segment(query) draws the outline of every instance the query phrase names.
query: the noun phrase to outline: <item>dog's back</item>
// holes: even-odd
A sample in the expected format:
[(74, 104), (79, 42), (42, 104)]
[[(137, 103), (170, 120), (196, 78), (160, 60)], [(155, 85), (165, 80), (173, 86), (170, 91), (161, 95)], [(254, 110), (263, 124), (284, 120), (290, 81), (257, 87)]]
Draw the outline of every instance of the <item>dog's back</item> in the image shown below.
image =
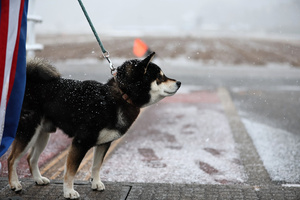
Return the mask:
[[(86, 134), (97, 134), (103, 128), (110, 125), (107, 123), (114, 123), (117, 118), (117, 110), (119, 106), (116, 104), (116, 100), (112, 94), (111, 89), (107, 84), (105, 85), (96, 81), (88, 80), (84, 81), (68, 79), (63, 78), (55, 68), (45, 60), (39, 59), (35, 59), (27, 63), (27, 78), (25, 94), (22, 111), (28, 113), (28, 112), (33, 113), (40, 118), (38, 124), (43, 119), (44, 119), (50, 122), (56, 127), (60, 128), (66, 134), (71, 137), (77, 135), (79, 129), (84, 126), (90, 127), (91, 129), (95, 129), (95, 133), (92, 131)], [(29, 115), (22, 115), (21, 124), (23, 121)]]
[(27, 64), (26, 74), (27, 76), (27, 82), (36, 82), (34, 83), (40, 82), (51, 81), (49, 80), (59, 79), (61, 76), (59, 72), (48, 62), (44, 59), (35, 58), (35, 59), (30, 60)]

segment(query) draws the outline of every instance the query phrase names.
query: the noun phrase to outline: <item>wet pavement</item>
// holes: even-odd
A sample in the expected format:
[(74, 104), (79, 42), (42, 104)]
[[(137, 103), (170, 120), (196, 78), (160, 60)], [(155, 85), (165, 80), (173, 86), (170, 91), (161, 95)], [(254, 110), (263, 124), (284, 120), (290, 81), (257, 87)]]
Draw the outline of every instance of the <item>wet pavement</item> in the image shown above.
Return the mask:
[(243, 183), (247, 179), (238, 153), (235, 147), (235, 143), (217, 91), (199, 91), (183, 87), (181, 92), (173, 97), (164, 99), (162, 102), (145, 110), (129, 132), (124, 136), (112, 155), (107, 161), (102, 168), (103, 180), (122, 182), (165, 183), (185, 183), (216, 184)]
[[(154, 200), (152, 199), (160, 200), (272, 200), (281, 200), (285, 199), (290, 200), (298, 200), (300, 197), (300, 192), (298, 188), (290, 187), (285, 187), (273, 185), (256, 186), (242, 185), (212, 185), (208, 184), (204, 185), (194, 184), (180, 184), (150, 183), (108, 182), (104, 182), (106, 186), (106, 190), (103, 192), (95, 191), (91, 190), (89, 183), (76, 181), (75, 185), (75, 189), (79, 191), (81, 195), (80, 199), (87, 200), (101, 199), (118, 200)], [(11, 199), (20, 200), (24, 200), (41, 199), (45, 200), (60, 199), (64, 199), (62, 189), (62, 181), (53, 181), (52, 184), (44, 186), (38, 186), (33, 182), (27, 179), (22, 183), (24, 188), (20, 193), (16, 194), (5, 185), (2, 178), (0, 178), (0, 188), (1, 186), (0, 200), (7, 200)]]
[[(102, 180), (106, 183), (107, 190), (103, 192), (91, 191), (89, 181), (93, 154), (90, 150), (80, 166), (80, 170), (76, 176), (75, 187), (81, 195), (81, 199), (267, 199), (291, 199), (296, 200), (300, 199), (299, 156), (299, 104), (300, 92), (299, 85), (300, 76), (299, 69), (282, 66), (254, 68), (249, 66), (231, 67), (204, 67), (196, 62), (189, 62), (185, 60), (165, 61), (157, 60), (169, 77), (176, 78), (182, 82), (183, 86), (175, 96), (165, 99), (159, 103), (143, 110), (139, 118), (124, 137), (113, 143), (101, 171)], [(24, 189), (21, 193), (16, 194), (7, 187), (7, 180), (6, 155), (0, 158), (3, 167), (0, 176), (0, 199), (15, 196), (20, 196), (24, 199), (62, 199), (62, 179), (64, 171), (64, 164), (70, 140), (59, 131), (51, 135), (51, 140), (42, 156), (40, 161), (41, 173), (52, 180), (51, 184), (43, 187), (37, 186), (30, 180), (30, 173), (24, 157), (18, 169)], [(105, 62), (83, 60), (85, 61), (58, 62), (59, 69), (66, 77), (78, 79), (96, 79), (104, 83), (110, 76), (109, 71), (105, 66)], [(86, 67), (81, 67), (84, 62)]]

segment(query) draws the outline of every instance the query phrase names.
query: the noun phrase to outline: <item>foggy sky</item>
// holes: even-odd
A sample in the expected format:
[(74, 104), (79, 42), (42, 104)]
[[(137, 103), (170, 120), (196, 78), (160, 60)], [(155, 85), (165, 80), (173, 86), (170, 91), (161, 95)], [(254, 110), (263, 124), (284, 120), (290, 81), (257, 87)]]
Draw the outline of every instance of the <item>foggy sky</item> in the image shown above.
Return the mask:
[[(136, 33), (147, 34), (181, 34), (198, 33), (207, 31), (241, 33), (255, 33), (296, 34), (300, 35), (300, 1), (296, 0), (203, 0), (153, 0), (149, 1), (141, 0), (82, 0), (98, 32), (107, 33), (117, 33), (132, 34)], [(43, 23), (35, 27), (38, 33), (52, 33), (59, 34), (72, 33), (76, 34), (85, 33), (90, 33), (90, 29), (78, 3), (76, 0), (36, 0), (35, 13), (43, 18)]]

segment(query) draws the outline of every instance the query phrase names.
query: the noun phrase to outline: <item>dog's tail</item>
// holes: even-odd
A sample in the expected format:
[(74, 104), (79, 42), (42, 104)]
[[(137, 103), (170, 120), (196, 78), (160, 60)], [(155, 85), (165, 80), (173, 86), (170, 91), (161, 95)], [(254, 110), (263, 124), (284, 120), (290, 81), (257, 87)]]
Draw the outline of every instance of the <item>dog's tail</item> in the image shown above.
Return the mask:
[(47, 60), (39, 58), (35, 58), (27, 62), (27, 70), (26, 68), (27, 81), (34, 82), (45, 82), (53, 80), (58, 79), (62, 76), (60, 74), (56, 69), (56, 68), (51, 65)]

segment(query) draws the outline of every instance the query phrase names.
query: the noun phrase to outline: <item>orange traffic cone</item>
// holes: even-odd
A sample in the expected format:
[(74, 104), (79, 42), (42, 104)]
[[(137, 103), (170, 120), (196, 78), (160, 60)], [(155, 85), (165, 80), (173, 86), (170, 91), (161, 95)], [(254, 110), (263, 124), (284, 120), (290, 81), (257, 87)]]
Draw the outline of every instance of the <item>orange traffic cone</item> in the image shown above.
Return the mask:
[(139, 57), (143, 57), (148, 55), (152, 52), (149, 48), (146, 43), (144, 43), (141, 39), (137, 38), (138, 39), (135, 39), (133, 47), (133, 52), (135, 56)]

